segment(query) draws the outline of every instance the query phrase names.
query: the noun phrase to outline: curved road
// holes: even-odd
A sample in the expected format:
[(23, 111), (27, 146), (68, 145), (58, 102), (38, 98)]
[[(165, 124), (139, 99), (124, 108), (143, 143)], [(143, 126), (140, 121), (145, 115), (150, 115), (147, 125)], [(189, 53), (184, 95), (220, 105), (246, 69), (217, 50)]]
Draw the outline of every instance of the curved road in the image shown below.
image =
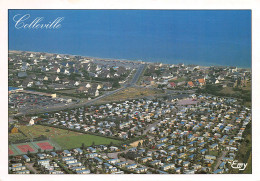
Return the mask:
[(145, 64), (141, 64), (137, 70), (130, 83), (122, 86), (122, 87), (113, 91), (107, 92), (104, 94), (94, 99), (90, 100), (86, 102), (79, 103), (75, 103), (68, 105), (57, 106), (53, 107), (43, 108), (40, 110), (31, 110), (20, 112), (11, 116), (19, 116), (31, 114), (36, 114), (48, 112), (59, 111), (66, 109), (70, 109), (85, 106), (89, 106), (93, 104), (97, 101), (108, 96), (110, 96), (116, 93), (129, 87), (134, 86), (139, 79), (146, 66)]

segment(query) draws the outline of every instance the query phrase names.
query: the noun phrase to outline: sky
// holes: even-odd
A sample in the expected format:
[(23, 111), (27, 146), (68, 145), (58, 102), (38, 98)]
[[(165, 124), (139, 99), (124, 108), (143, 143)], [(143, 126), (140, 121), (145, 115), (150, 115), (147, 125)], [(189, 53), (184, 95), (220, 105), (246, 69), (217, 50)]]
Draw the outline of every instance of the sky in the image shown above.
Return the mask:
[[(142, 60), (152, 62), (160, 62), (172, 64), (178, 63), (208, 65), (223, 65), (243, 67), (251, 67), (251, 10), (9, 10), (9, 50), (18, 50), (57, 53), (70, 54), (106, 58), (111, 58), (135, 60)], [(31, 17), (22, 22), (29, 25), (36, 17), (43, 17), (43, 21), (38, 24), (45, 24), (54, 20), (59, 17), (64, 17), (60, 29), (37, 29), (15, 28), (16, 23), (13, 19), (13, 16), (20, 17), (28, 13)]]

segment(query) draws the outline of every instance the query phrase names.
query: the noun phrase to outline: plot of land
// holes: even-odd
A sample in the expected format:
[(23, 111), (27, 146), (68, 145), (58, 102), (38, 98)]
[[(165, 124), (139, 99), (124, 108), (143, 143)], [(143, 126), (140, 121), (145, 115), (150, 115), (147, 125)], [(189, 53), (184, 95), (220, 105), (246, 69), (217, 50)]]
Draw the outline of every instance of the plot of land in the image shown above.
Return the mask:
[[(69, 149), (79, 147), (84, 143), (86, 146), (90, 146), (94, 141), (96, 145), (103, 144), (108, 144), (111, 142), (115, 143), (119, 143), (119, 141), (117, 140), (112, 139), (99, 136), (91, 135), (63, 129), (40, 125), (34, 125), (32, 126), (19, 126), (19, 129), (29, 138), (36, 138), (42, 135), (43, 135), (49, 138), (59, 145), (63, 149)], [(33, 143), (33, 145), (37, 151), (39, 147), (43, 150), (47, 149), (48, 150), (52, 150), (54, 145), (57, 150), (59, 148), (55, 145), (50, 143), (46, 144), (45, 143), (46, 141), (42, 142), (39, 142)]]
[(137, 147), (140, 141), (141, 144), (143, 143), (143, 140), (139, 140), (139, 141), (136, 141), (130, 144), (132, 147)]
[(60, 137), (54, 138), (55, 143), (56, 142), (65, 149), (65, 148), (68, 149), (79, 147), (83, 146), (82, 145), (83, 142), (85, 146), (88, 146), (92, 145), (93, 141), (96, 145), (107, 144), (108, 144), (112, 142), (116, 144), (119, 143), (120, 143), (120, 141), (112, 139), (99, 136), (92, 135), (86, 134), (82, 134), (82, 135), (66, 137)]
[(194, 101), (193, 99), (184, 99), (177, 102), (179, 103), (177, 104), (182, 105), (188, 105), (197, 104), (198, 101)]
[(25, 153), (29, 151), (32, 152), (35, 150), (28, 145), (18, 145), (17, 148), (18, 148), (23, 152)]
[(101, 100), (100, 101), (100, 102), (115, 101), (125, 100), (130, 99), (142, 97), (149, 96), (153, 96), (157, 94), (162, 94), (162, 91), (158, 90), (148, 89), (150, 88), (131, 87), (116, 93), (116, 94), (107, 97)]
[(27, 137), (20, 133), (9, 133), (9, 137), (8, 138), (9, 142), (14, 142), (18, 140), (26, 139)]
[(184, 81), (186, 81), (187, 78), (186, 77), (182, 77), (175, 80), (173, 79), (170, 80), (173, 81), (176, 83)]
[(51, 127), (39, 125), (35, 125), (31, 126), (20, 126), (19, 129), (26, 135), (30, 138), (31, 137), (35, 138), (40, 136), (43, 135), (47, 137), (54, 138), (54, 137), (67, 136), (73, 136), (80, 135), (83, 133), (73, 132), (75, 131), (70, 131), (62, 129)]

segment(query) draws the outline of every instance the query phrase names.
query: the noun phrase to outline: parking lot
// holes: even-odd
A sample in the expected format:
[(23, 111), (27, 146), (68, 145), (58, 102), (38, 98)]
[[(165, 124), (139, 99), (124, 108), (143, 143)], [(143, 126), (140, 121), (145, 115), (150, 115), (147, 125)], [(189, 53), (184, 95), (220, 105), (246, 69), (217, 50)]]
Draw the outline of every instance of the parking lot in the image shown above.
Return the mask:
[(48, 96), (33, 94), (18, 92), (9, 95), (9, 108), (14, 108), (19, 110), (17, 111), (35, 110), (35, 109), (48, 108), (54, 106), (60, 106), (68, 103), (68, 100), (66, 99), (56, 98), (52, 98)]

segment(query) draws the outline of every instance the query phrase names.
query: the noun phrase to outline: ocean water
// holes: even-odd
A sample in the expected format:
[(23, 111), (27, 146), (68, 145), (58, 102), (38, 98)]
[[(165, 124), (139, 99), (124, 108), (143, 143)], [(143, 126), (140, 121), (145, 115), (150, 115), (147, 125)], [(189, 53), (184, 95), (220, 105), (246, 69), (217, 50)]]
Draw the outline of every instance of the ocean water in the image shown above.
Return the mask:
[[(96, 57), (135, 60), (141, 60), (151, 62), (159, 62), (173, 64), (178, 63), (208, 65), (223, 65), (243, 67), (251, 67), (251, 10), (152, 10), (9, 10), (9, 50), (19, 50), (70, 54)], [(13, 19), (16, 14), (16, 20), (28, 13), (31, 17), (21, 22), (25, 24), (30, 24), (36, 17), (44, 17), (40, 24), (50, 23), (59, 17), (64, 17), (60, 29), (37, 29), (15, 28), (16, 23)]]

